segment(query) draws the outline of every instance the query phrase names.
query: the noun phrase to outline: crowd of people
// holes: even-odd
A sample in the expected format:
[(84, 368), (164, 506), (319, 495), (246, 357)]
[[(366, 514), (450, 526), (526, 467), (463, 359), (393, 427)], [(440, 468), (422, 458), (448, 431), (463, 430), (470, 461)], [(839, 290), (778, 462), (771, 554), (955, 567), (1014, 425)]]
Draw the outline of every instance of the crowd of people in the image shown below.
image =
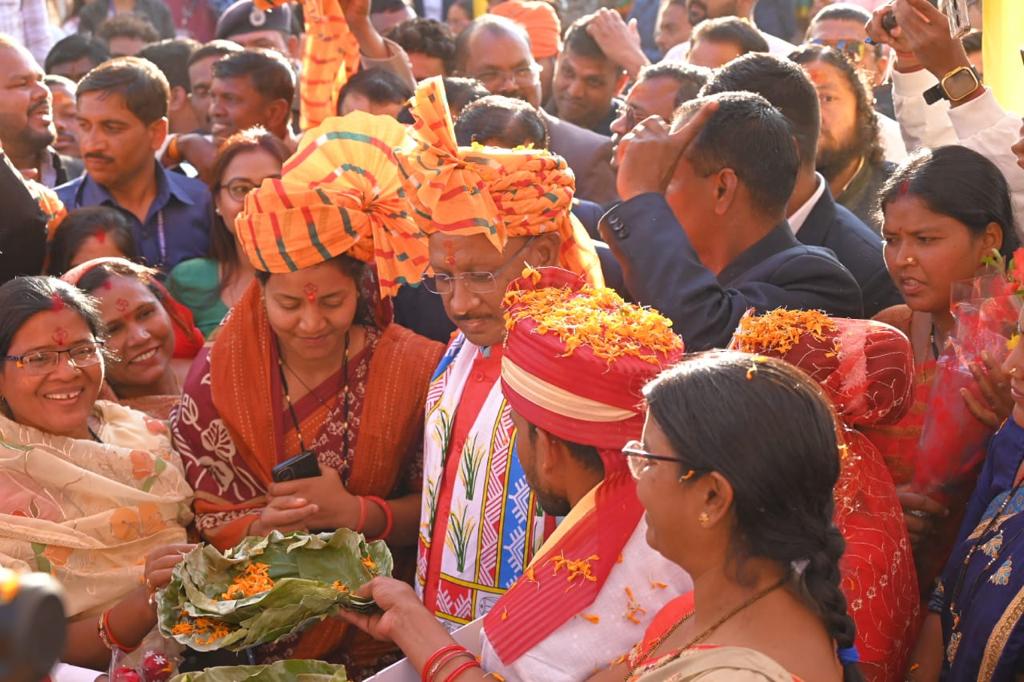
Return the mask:
[[(1024, 665), (1024, 424), (1024, 231), (1024, 127), (984, 82), (981, 0), (966, 3), (973, 31), (961, 36), (930, 0), (635, 0), (619, 4), (586, 0), (75, 0), (0, 1), (0, 565), (52, 574), (66, 591), (67, 663), (101, 670), (154, 634), (154, 595), (198, 541), (226, 550), (250, 535), (348, 528), (389, 544), (396, 571), (361, 588), (379, 607), (371, 614), (344, 612), (241, 655), (185, 651), (180, 668), (312, 658), (345, 664), (351, 680), (364, 680), (403, 657), (425, 682), (630, 680), (1017, 681)], [(316, 459), (319, 475), (275, 481), (274, 467), (302, 454)]]

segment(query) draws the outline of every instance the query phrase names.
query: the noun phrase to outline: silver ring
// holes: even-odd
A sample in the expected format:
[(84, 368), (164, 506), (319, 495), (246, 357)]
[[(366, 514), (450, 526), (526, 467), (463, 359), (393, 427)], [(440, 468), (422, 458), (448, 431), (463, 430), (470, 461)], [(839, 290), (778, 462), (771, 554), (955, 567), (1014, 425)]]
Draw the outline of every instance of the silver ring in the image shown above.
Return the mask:
[(922, 510), (910, 510), (908, 513), (913, 516), (922, 519), (926, 519), (931, 515), (927, 512)]

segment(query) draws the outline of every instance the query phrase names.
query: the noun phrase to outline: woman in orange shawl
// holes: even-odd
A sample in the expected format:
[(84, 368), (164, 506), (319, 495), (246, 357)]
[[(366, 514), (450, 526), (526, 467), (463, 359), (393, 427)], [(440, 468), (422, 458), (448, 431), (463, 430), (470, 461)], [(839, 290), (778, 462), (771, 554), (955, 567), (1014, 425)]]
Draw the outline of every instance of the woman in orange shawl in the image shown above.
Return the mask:
[(792, 311), (780, 309), (762, 315), (743, 317), (731, 343), (737, 350), (776, 356), (803, 370), (820, 385), (833, 405), (842, 426), (843, 457), (836, 487), (834, 519), (847, 544), (840, 566), (841, 584), (856, 626), (861, 671), (870, 682), (897, 682), (903, 680), (915, 634), (919, 605), (916, 574), (910, 544), (895, 486), (878, 449), (857, 429), (899, 421), (911, 405), (913, 364), (910, 345), (903, 333), (880, 322), (831, 318), (817, 311)]
[[(295, 155), (285, 163), (281, 179), (268, 179), (248, 196), (235, 228), (240, 245), (257, 272), (257, 279), (231, 311), (208, 354), (199, 356), (187, 380), (181, 404), (173, 417), (174, 439), (196, 493), (197, 526), (204, 539), (224, 549), (246, 536), (299, 529), (321, 530), (345, 527), (387, 540), (393, 549), (413, 546), (418, 526), (423, 409), (429, 377), (444, 348), (390, 322), (380, 298), (393, 295), (401, 284), (415, 282), (426, 266), (426, 241), (404, 208), (392, 148), (404, 138), (404, 128), (392, 119), (359, 112), (330, 120), (305, 134)], [(260, 651), (260, 659), (317, 658), (345, 663), (353, 680), (384, 662), (390, 647), (350, 631), (340, 621), (326, 620), (297, 637), (292, 636)], [(278, 483), (271, 480), (274, 466), (305, 451), (315, 453), (321, 475)]]

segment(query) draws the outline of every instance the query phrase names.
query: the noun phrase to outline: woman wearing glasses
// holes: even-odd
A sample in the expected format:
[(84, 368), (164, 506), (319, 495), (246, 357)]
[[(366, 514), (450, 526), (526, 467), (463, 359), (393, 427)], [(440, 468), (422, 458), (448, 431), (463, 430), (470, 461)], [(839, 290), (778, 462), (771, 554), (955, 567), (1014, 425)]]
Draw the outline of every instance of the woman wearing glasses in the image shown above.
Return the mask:
[(204, 341), (202, 334), (193, 324), (191, 312), (173, 298), (156, 278), (157, 271), (121, 258), (102, 258), (86, 262), (65, 273), (63, 280), (90, 294), (95, 298), (107, 336), (106, 349), (109, 361), (104, 398), (116, 401), (160, 419), (167, 419), (180, 396), (181, 382)]
[(153, 592), (168, 582), (171, 570), (188, 549), (184, 527), (191, 519), (190, 504), (192, 495), (163, 423), (116, 403), (97, 400), (104, 377), (102, 323), (92, 299), (67, 283), (48, 277), (15, 278), (0, 288), (0, 435), (0, 564), (14, 569), (47, 572), (59, 579), (65, 589), (69, 636), (63, 661), (96, 668), (107, 665), (114, 647), (133, 648), (155, 624), (155, 609), (148, 601)]
[(216, 213), (211, 229), (209, 255), (205, 258), (190, 259), (181, 263), (172, 270), (168, 279), (168, 290), (192, 311), (199, 329), (208, 338), (252, 282), (254, 270), (239, 249), (235, 237), (235, 218), (241, 212), (245, 196), (266, 178), (280, 177), (282, 165), (289, 154), (285, 144), (277, 137), (258, 127), (236, 133), (227, 139), (221, 147), (213, 166), (211, 191)]

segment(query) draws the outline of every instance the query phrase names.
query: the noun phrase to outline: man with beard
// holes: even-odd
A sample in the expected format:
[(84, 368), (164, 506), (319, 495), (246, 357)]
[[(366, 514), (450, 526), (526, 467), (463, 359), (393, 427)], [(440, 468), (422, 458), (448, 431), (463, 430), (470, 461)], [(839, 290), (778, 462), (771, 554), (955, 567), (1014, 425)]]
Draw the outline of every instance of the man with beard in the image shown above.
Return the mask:
[(877, 205), (878, 192), (897, 166), (885, 160), (880, 137), (878, 119), (869, 102), (867, 93), (850, 62), (834, 49), (821, 46), (803, 47), (790, 58), (802, 67), (818, 91), (821, 104), (821, 129), (817, 154), (817, 170), (824, 176), (836, 201), (844, 206), (877, 231), (880, 227)]
[(829, 184), (816, 170), (817, 149), (820, 125), (818, 94), (814, 86), (798, 66), (789, 61), (763, 54), (750, 54), (733, 61), (716, 71), (702, 91), (704, 95), (743, 90), (761, 95), (777, 108), (789, 122), (796, 142), (799, 164), (795, 185), (787, 207), (788, 226), (802, 244), (828, 248), (856, 279), (861, 290), (865, 316), (870, 317), (881, 310), (903, 302), (883, 261), (880, 234), (833, 200)]
[(82, 206), (106, 205), (117, 206), (132, 215), (133, 235), (143, 262), (166, 272), (184, 259), (206, 256), (212, 210), (208, 188), (203, 182), (164, 170), (154, 157), (167, 136), (169, 87), (166, 79), (156, 66), (145, 60), (134, 57), (112, 59), (92, 70), (78, 85), (77, 100), (79, 139), (86, 170), (85, 175), (57, 189), (57, 194), (69, 211)]
[[(754, 11), (758, 0), (686, 0), (687, 11), (691, 25), (696, 29), (698, 24), (706, 19), (732, 16), (746, 19), (756, 26), (754, 19)], [(769, 33), (764, 33), (771, 54), (785, 56), (795, 49), (794, 45)], [(687, 41), (672, 48), (665, 56), (664, 60), (686, 62), (691, 43)]]
[(25, 176), (52, 188), (69, 180), (65, 162), (51, 146), (57, 138), (53, 118), (51, 93), (43, 81), (45, 74), (28, 50), (4, 36), (0, 36), (0, 145), (12, 164)]
[[(457, 38), (454, 62), (456, 74), (477, 79), (492, 93), (525, 100), (536, 108), (540, 106), (541, 89), (539, 77), (540, 67), (532, 56), (528, 35), (522, 27), (503, 17), (486, 15), (473, 21)], [(555, 117), (542, 110), (549, 133), (551, 151), (564, 159), (575, 174), (577, 196), (602, 204), (608, 203), (616, 199), (614, 174), (608, 163), (611, 147), (610, 139)]]

